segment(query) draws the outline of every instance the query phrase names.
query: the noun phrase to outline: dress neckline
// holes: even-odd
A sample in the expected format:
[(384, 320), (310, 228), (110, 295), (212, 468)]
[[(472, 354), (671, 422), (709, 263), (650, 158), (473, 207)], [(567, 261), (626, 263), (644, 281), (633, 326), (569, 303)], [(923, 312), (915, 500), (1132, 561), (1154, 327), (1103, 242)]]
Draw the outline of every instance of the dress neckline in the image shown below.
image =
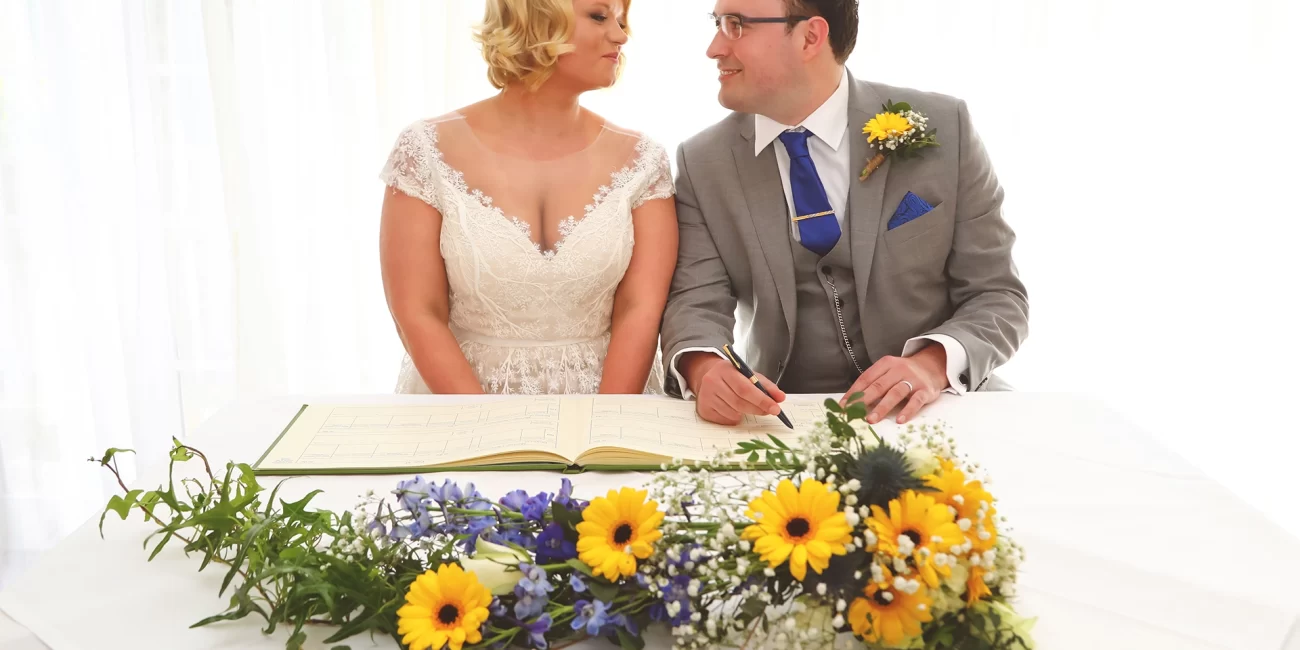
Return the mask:
[(488, 145), (478, 134), (475, 128), (469, 122), (466, 116), (459, 111), (452, 111), (451, 119), (461, 121), (468, 136), (477, 147), (494, 155), (512, 159), (534, 163), (545, 164), (561, 162), (585, 153), (591, 150), (605, 139), (605, 133), (611, 130), (608, 121), (602, 118), (600, 129), (594, 138), (580, 149), (552, 158), (533, 158), (511, 153), (500, 151)]

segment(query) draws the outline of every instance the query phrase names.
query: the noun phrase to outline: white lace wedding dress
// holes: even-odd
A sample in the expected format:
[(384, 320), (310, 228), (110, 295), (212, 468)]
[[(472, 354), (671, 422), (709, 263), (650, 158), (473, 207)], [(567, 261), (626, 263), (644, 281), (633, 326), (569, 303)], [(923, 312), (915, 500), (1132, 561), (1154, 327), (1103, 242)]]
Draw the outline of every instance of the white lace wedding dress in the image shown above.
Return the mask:
[[(662, 147), (643, 136), (606, 125), (592, 143), (582, 151), (554, 160), (534, 161), (497, 153), (480, 142), (462, 115), (454, 113), (446, 117), (417, 122), (402, 132), (380, 176), (387, 185), (433, 205), (442, 215), (440, 245), (450, 287), (450, 327), (485, 391), (495, 393), (547, 394), (597, 392), (609, 343), (614, 294), (629, 264), (634, 244), (632, 210), (649, 200), (670, 197), (674, 193), (667, 155)], [(402, 393), (430, 393), (407, 354), (403, 360), (396, 390)], [(551, 224), (551, 232), (536, 233), (515, 215), (546, 215), (537, 222)], [(656, 356), (647, 389), (657, 392), (662, 385), (661, 364)]]

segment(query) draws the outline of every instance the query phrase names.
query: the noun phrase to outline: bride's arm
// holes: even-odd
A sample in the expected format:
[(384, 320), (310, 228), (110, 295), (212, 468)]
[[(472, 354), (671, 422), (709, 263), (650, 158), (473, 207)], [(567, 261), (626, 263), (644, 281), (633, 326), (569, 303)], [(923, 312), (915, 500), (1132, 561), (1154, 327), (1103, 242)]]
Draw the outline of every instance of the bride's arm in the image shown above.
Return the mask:
[(445, 263), (440, 253), (439, 242), (442, 216), (437, 210), (423, 201), (391, 188), (385, 188), (380, 231), (380, 251), (382, 275), (386, 298), (399, 335), (415, 366), (428, 388), (435, 394), (483, 393), (481, 386), (448, 326), (449, 313), (448, 286)]
[(612, 317), (611, 338), (599, 389), (600, 393), (638, 394), (643, 392), (653, 364), (658, 344), (659, 329), (677, 256), (678, 236), (675, 203), (671, 198), (648, 200), (633, 211), (634, 245), (631, 262), (615, 294)]

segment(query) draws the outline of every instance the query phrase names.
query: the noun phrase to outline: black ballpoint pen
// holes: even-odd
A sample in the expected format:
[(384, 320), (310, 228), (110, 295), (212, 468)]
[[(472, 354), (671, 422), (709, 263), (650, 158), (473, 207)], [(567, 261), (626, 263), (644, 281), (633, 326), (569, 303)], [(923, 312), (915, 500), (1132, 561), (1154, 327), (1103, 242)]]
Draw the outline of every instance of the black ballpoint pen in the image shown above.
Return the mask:
[[(773, 396), (764, 388), (755, 374), (741, 358), (731, 349), (730, 345), (724, 345), (722, 349), (723, 354), (730, 360), (735, 367), (761, 391), (770, 398)], [(778, 407), (778, 416), (782, 423), (790, 429), (794, 428), (791, 422), (782, 410)]]

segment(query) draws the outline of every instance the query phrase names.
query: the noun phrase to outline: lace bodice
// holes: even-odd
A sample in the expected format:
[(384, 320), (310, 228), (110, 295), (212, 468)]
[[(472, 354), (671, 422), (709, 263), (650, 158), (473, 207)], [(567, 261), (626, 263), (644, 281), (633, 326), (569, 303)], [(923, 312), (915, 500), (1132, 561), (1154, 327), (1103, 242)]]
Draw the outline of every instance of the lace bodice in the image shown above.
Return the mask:
[[(594, 393), (598, 389), (611, 323), (614, 294), (630, 262), (633, 246), (632, 211), (648, 200), (671, 197), (673, 189), (666, 151), (648, 138), (606, 125), (592, 144), (580, 152), (552, 161), (523, 160), (494, 152), (479, 142), (461, 114), (414, 123), (401, 133), (380, 177), (390, 186), (430, 204), (442, 214), (440, 245), (450, 288), (450, 326), (486, 391), (496, 392), (547, 393)], [(428, 392), (407, 357), (399, 381), (398, 392)]]

